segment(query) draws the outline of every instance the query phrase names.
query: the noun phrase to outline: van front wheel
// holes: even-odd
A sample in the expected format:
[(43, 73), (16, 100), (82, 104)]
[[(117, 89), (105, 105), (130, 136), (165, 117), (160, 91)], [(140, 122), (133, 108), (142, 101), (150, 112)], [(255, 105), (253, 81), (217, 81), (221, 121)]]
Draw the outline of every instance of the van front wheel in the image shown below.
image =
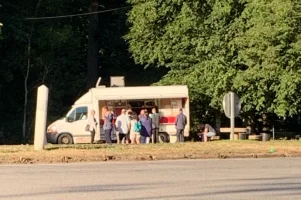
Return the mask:
[(72, 144), (73, 142), (72, 137), (68, 134), (61, 134), (58, 139), (58, 144)]

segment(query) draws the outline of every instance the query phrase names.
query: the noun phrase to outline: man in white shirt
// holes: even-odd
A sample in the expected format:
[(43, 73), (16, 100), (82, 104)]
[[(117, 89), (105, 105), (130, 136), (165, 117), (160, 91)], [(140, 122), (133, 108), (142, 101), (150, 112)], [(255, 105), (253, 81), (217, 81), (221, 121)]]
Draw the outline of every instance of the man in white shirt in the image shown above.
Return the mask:
[(126, 110), (122, 108), (121, 113), (117, 118), (115, 124), (116, 128), (119, 133), (119, 141), (120, 143), (124, 143), (128, 144), (129, 142), (129, 134), (130, 120), (129, 116), (126, 115)]

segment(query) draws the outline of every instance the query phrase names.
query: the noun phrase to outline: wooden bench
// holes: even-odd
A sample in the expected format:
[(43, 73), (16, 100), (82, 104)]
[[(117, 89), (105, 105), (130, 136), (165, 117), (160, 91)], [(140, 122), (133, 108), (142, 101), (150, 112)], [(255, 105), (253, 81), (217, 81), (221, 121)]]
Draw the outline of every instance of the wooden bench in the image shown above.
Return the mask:
[[(218, 135), (214, 135), (216, 136), (208, 137), (207, 136), (207, 141), (213, 141), (220, 140), (220, 136)], [(204, 142), (204, 140), (203, 136), (204, 136), (202, 133), (201, 137), (201, 141)]]
[(220, 136), (217, 135), (215, 136), (210, 137), (210, 139), (211, 141), (220, 140)]
[(262, 136), (260, 135), (249, 135), (249, 140), (254, 140), (261, 141), (262, 140)]
[[(238, 140), (239, 138), (239, 133), (243, 133), (246, 134), (247, 132), (247, 128), (234, 128), (234, 140)], [(229, 133), (230, 135), (231, 131), (231, 128), (226, 127), (222, 127), (221, 129), (220, 127), (220, 132), (223, 133)]]

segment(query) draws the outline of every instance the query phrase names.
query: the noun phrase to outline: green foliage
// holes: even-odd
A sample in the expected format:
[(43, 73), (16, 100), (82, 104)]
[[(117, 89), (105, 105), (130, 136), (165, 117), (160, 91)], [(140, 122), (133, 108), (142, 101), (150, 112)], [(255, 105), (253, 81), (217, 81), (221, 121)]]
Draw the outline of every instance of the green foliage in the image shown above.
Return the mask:
[[(128, 50), (128, 44), (124, 41), (123, 36), (128, 32), (127, 19), (127, 9), (122, 9), (115, 12), (110, 12), (102, 14), (99, 19), (101, 24), (100, 29), (101, 34), (99, 35), (101, 42), (99, 54), (100, 58), (100, 75), (102, 78), (104, 84), (109, 85), (109, 76), (125, 76), (126, 80), (125, 82), (127, 86), (149, 85), (160, 80), (160, 79), (168, 70), (164, 68), (154, 68), (144, 69), (144, 66), (135, 64), (129, 51)], [(128, 6), (124, 0), (109, 0), (100, 2), (106, 9), (113, 8), (124, 7)]]
[(136, 63), (150, 65), (167, 67), (171, 69), (167, 75), (158, 84), (188, 84), (190, 89), (192, 105), (200, 103), (209, 110), (221, 110), (221, 101), (224, 94), (230, 90), (234, 91), (241, 97), (244, 112), (271, 112), (283, 117), (300, 113), (300, 83), (301, 78), (300, 69), (300, 37), (300, 10), (301, 2), (296, 0), (195, 0), (147, 0), (128, 0), (134, 6), (129, 13), (128, 20), (131, 25), (130, 32), (125, 36), (130, 46), (130, 50)]
[[(49, 87), (49, 98), (48, 121), (51, 122), (64, 115), (78, 97), (86, 92), (87, 72), (88, 23), (89, 16), (44, 20), (22, 20), (26, 17), (39, 17), (65, 15), (89, 12), (91, 1), (81, 0), (34, 0), (22, 1), (14, 0), (0, 1), (2, 6), (0, 10), (0, 21), (4, 24), (0, 40), (0, 132), (4, 131), (5, 143), (18, 143), (22, 136), (22, 128), (25, 97), (25, 80), (27, 69), (27, 59), (30, 58), (30, 63), (28, 81), (28, 96), (26, 131), (29, 136), (33, 133), (35, 113), (36, 93), (37, 87), (43, 84)], [(126, 85), (148, 85), (159, 80), (161, 76), (165, 74), (168, 69), (146, 69), (141, 65), (135, 65), (128, 50), (128, 46), (123, 37), (128, 31), (126, 10), (122, 9), (117, 11), (98, 14), (100, 33), (94, 35), (100, 38), (100, 48), (98, 57), (100, 72), (97, 76), (101, 76), (104, 84), (108, 84), (110, 76), (117, 75), (126, 76)], [(104, 0), (98, 2), (102, 5), (99, 10), (128, 6), (125, 0)], [(31, 48), (30, 55), (28, 58), (28, 45), (31, 37)]]
[[(17, 143), (21, 135), (24, 98), (24, 84), (26, 72), (29, 72), (28, 81), (28, 103), (26, 113), (28, 120), (26, 124), (27, 128), (26, 130), (28, 137), (33, 132), (35, 107), (36, 91), (37, 87), (43, 84), (47, 85), (50, 89), (49, 116), (61, 116), (67, 109), (65, 104), (71, 105), (81, 91), (81, 89), (85, 83), (85, 79), (86, 65), (85, 67), (86, 54), (84, 46), (85, 42), (86, 23), (85, 19), (75, 19), (32, 21), (24, 21), (23, 18), (34, 16), (49, 16), (70, 13), (77, 13), (81, 10), (88, 10), (88, 6), (84, 0), (70, 1), (66, 1), (63, 5), (61, 1), (52, 1), (48, 0), (38, 1), (12, 1), (4, 3), (1, 15), (6, 28), (2, 29), (2, 39), (0, 43), (1, 58), (0, 63), (0, 93), (1, 97), (0, 104), (0, 129), (4, 130), (5, 138), (10, 138), (10, 142)], [(27, 68), (27, 61), (29, 55), (31, 67)], [(27, 54), (28, 50), (29, 40), (31, 45), (30, 55)], [(14, 126), (10, 125), (13, 121)], [(40, 2), (39, 7), (36, 6)]]

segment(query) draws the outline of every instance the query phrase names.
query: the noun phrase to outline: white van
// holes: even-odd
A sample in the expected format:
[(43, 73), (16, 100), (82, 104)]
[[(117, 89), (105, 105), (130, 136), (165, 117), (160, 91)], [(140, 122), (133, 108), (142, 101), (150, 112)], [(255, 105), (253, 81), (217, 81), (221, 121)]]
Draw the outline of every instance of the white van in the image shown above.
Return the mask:
[[(109, 110), (113, 112), (116, 118), (120, 113), (122, 108), (131, 107), (133, 111), (139, 114), (141, 109), (147, 109), (150, 113), (152, 108), (157, 107), (160, 115), (159, 138), (165, 138), (164, 141), (168, 140), (170, 134), (176, 134), (175, 123), (176, 115), (178, 114), (179, 108), (183, 108), (183, 112), (187, 117), (187, 125), (184, 131), (184, 136), (189, 136), (189, 126), (190, 122), (189, 111), (189, 105), (188, 88), (186, 85), (168, 86), (154, 86), (124, 87), (124, 77), (111, 77), (111, 87), (99, 86), (98, 87), (99, 79), (96, 88), (92, 88), (75, 102), (71, 109), (64, 118), (51, 123), (47, 129), (47, 139), (48, 143), (58, 144), (87, 143), (91, 142), (91, 135), (89, 131), (84, 131), (88, 120), (88, 115), (92, 109), (95, 110), (95, 117), (99, 126), (97, 133), (96, 131), (95, 141), (104, 141), (104, 133), (102, 127), (103, 121), (100, 117), (103, 106), (108, 106)], [(116, 140), (116, 133), (113, 129), (112, 140)], [(113, 83), (117, 81), (118, 85)]]

